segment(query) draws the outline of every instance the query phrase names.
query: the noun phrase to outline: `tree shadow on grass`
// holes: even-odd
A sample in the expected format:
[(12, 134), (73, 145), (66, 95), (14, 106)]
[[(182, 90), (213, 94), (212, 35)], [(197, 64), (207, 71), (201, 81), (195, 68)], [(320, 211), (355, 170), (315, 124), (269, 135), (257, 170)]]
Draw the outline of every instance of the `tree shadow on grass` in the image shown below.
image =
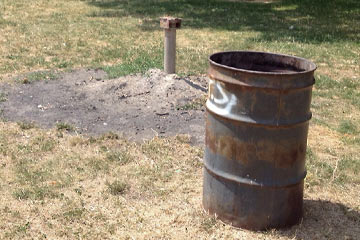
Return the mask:
[(188, 28), (197, 29), (206, 28), (233, 31), (244, 31), (248, 30), (260, 32), (261, 34), (260, 38), (265, 41), (286, 40), (291, 39), (295, 41), (314, 43), (349, 41), (359, 41), (360, 31), (360, 1), (356, 0), (290, 0), (276, 1), (271, 3), (253, 2), (237, 0), (88, 0), (88, 4), (100, 8), (88, 16), (93, 17), (99, 17), (120, 18), (130, 16), (142, 19), (142, 23), (138, 26), (145, 31), (150, 31), (159, 30), (159, 17), (169, 15), (183, 18), (183, 27)]
[(360, 213), (354, 209), (349, 208), (341, 203), (334, 203), (329, 201), (317, 200), (304, 200), (304, 215), (302, 223), (287, 230), (280, 230), (277, 232), (281, 235), (285, 235), (291, 239), (303, 240), (324, 239), (345, 239), (352, 240), (359, 239), (360, 233)]

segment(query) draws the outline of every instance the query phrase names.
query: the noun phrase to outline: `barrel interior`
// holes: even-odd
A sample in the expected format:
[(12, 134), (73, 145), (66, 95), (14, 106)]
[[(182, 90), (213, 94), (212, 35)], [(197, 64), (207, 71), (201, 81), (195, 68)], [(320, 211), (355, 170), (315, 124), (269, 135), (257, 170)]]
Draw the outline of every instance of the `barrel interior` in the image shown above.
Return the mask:
[(258, 52), (241, 51), (237, 52), (222, 52), (214, 54), (210, 57), (210, 61), (216, 65), (220, 65), (223, 67), (228, 67), (234, 69), (246, 71), (253, 71), (267, 73), (299, 73), (313, 70), (317, 67), (313, 63), (305, 59), (300, 58), (291, 56), (270, 53)]

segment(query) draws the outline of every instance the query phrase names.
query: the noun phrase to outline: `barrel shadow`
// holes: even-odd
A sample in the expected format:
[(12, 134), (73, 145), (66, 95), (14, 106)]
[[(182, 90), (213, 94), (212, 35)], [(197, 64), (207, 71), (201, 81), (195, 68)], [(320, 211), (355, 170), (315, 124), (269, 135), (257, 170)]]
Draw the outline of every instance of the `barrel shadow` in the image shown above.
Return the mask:
[(343, 239), (352, 240), (359, 239), (360, 235), (360, 214), (357, 210), (349, 208), (344, 204), (321, 200), (304, 200), (304, 216), (301, 223), (289, 229), (279, 230), (278, 233), (292, 239), (302, 240), (325, 239)]

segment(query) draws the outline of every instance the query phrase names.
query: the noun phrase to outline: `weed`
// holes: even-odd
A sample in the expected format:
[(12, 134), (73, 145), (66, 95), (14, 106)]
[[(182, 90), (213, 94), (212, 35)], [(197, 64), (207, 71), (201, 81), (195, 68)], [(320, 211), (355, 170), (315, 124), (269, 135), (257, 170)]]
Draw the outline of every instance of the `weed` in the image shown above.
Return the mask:
[(344, 79), (343, 79), (341, 88), (339, 89), (340, 95), (343, 99), (350, 100), (351, 103), (355, 106), (360, 107), (360, 86), (359, 79), (352, 79), (346, 78)]
[(340, 86), (340, 83), (336, 81), (330, 77), (326, 75), (318, 74), (316, 76), (316, 81), (315, 86), (317, 89), (326, 90), (330, 90), (336, 88)]
[(185, 105), (177, 106), (176, 109), (179, 110), (196, 110), (200, 109), (205, 105), (206, 99), (207, 98), (203, 97), (201, 98), (197, 98), (188, 103), (184, 104)]
[(30, 198), (32, 194), (32, 192), (30, 190), (26, 189), (19, 189), (15, 191), (14, 192), (13, 194), (14, 198), (15, 198), (19, 200), (26, 200)]
[(30, 227), (30, 222), (27, 222), (26, 224), (19, 226), (18, 225), (17, 232), (18, 232), (26, 234), (26, 232)]
[(119, 139), (119, 135), (110, 131), (111, 132), (108, 132), (102, 135), (99, 139), (101, 140), (110, 139), (115, 140)]
[(125, 193), (129, 188), (129, 184), (125, 182), (117, 180), (111, 183), (107, 182), (106, 184), (110, 193), (113, 195), (121, 195)]
[(56, 124), (56, 129), (59, 131), (64, 131), (62, 130), (69, 131), (74, 131), (75, 128), (71, 125), (72, 124), (67, 123), (60, 122)]
[(71, 138), (70, 142), (71, 146), (76, 146), (83, 145), (88, 143), (89, 142), (85, 140), (81, 137), (78, 136)]
[(74, 191), (81, 196), (83, 192), (81, 188), (75, 188)]
[(357, 132), (357, 127), (352, 121), (348, 120), (342, 120), (339, 125), (338, 130), (340, 133), (345, 134), (356, 134)]
[(106, 146), (103, 145), (99, 147), (99, 150), (102, 152), (108, 152), (109, 150), (107, 146)]
[(343, 141), (348, 144), (352, 144), (360, 146), (360, 136), (356, 136), (349, 138), (347, 137), (343, 138)]
[(60, 196), (59, 195), (48, 187), (44, 186), (41, 187), (37, 186), (33, 186), (29, 189), (25, 189), (23, 188), (15, 190), (13, 193), (14, 198), (20, 200), (25, 200), (29, 199), (34, 200), (43, 200), (46, 198), (51, 198), (49, 199), (57, 198)]
[(50, 80), (54, 80), (57, 79), (57, 75), (53, 72), (49, 71), (36, 71), (38, 72), (33, 72), (26, 74), (23, 76), (18, 78), (17, 81), (24, 84), (29, 84), (38, 81)]
[(319, 160), (317, 156), (312, 150), (312, 149), (308, 147), (306, 153), (306, 160), (307, 158), (306, 165), (308, 170), (308, 174), (306, 178), (306, 183), (307, 187), (310, 187), (318, 185), (326, 181), (331, 179), (333, 171), (333, 168), (328, 164)]
[(311, 163), (317, 160), (317, 158), (315, 154), (310, 147), (307, 147), (306, 153), (306, 157), (307, 161), (311, 162)]
[(348, 183), (352, 183), (355, 184), (360, 183), (360, 174), (359, 176), (360, 170), (360, 159), (356, 159), (356, 158), (350, 155), (346, 155), (341, 157), (336, 166), (333, 173), (333, 177), (334, 183), (342, 185), (344, 185)]
[(217, 222), (216, 223), (216, 219), (215, 217), (203, 216), (203, 221), (201, 223), (201, 229), (207, 232), (207, 233), (211, 233), (213, 229)]
[(24, 159), (23, 162), (18, 163), (16, 171), (20, 183), (24, 185), (29, 184), (35, 186), (45, 181), (49, 176), (49, 172), (45, 170), (45, 171), (40, 169), (40, 170), (30, 168), (28, 163), (26, 162), (30, 160)]
[(76, 219), (80, 219), (85, 212), (85, 209), (83, 208), (76, 207), (74, 208), (69, 210), (63, 213), (63, 216), (67, 219), (72, 221)]
[(108, 172), (110, 168), (109, 163), (99, 158), (93, 157), (85, 160), (88, 162), (88, 166), (90, 166), (93, 170), (94, 176), (98, 176), (97, 175), (100, 171), (107, 172)]
[(97, 143), (97, 140), (99, 140), (95, 137), (92, 136), (88, 138), (88, 143), (93, 144)]
[(124, 165), (132, 161), (133, 160), (132, 156), (128, 153), (123, 151), (111, 151), (107, 153), (106, 158), (109, 161), (119, 163), (120, 165)]
[(40, 151), (43, 152), (49, 152), (53, 150), (55, 148), (56, 144), (55, 140), (51, 138), (47, 138), (43, 136), (39, 136), (35, 138), (30, 142), (34, 145), (32, 146), (37, 146)]
[(107, 227), (109, 228), (107, 229), (110, 234), (113, 235), (115, 232), (117, 228), (117, 225), (115, 224), (111, 224)]
[(0, 93), (0, 103), (3, 102), (7, 101), (7, 95), (5, 93), (1, 92)]
[(32, 122), (27, 122), (23, 121), (25, 122), (17, 122), (17, 123), (20, 128), (20, 129), (24, 130), (28, 130), (36, 127), (36, 125)]
[(18, 143), (17, 148), (19, 151), (19, 153), (25, 153), (25, 154), (33, 152), (33, 147), (31, 145), (23, 144), (19, 144)]
[(56, 65), (56, 67), (60, 68), (61, 69), (68, 68), (73, 65), (69, 62), (63, 61), (65, 62), (61, 62)]
[(191, 137), (190, 135), (180, 134), (176, 136), (176, 140), (180, 142), (181, 143), (187, 143), (187, 144), (191, 142)]
[(358, 175), (360, 172), (360, 160), (352, 157), (350, 156), (344, 156), (339, 163), (339, 169), (340, 171), (347, 170), (353, 173), (353, 174), (358, 176)]
[(10, 239), (10, 238), (12, 239), (16, 236), (26, 236), (27, 232), (30, 228), (30, 222), (26, 222), (25, 224), (22, 224), (15, 226), (11, 232), (7, 232), (5, 236)]

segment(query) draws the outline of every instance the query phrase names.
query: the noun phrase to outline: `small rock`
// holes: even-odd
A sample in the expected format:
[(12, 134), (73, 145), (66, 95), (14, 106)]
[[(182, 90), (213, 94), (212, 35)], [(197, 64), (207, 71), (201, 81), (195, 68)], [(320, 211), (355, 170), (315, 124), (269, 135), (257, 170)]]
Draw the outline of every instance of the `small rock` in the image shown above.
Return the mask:
[(165, 116), (170, 114), (167, 112), (156, 112), (155, 114), (159, 116)]

